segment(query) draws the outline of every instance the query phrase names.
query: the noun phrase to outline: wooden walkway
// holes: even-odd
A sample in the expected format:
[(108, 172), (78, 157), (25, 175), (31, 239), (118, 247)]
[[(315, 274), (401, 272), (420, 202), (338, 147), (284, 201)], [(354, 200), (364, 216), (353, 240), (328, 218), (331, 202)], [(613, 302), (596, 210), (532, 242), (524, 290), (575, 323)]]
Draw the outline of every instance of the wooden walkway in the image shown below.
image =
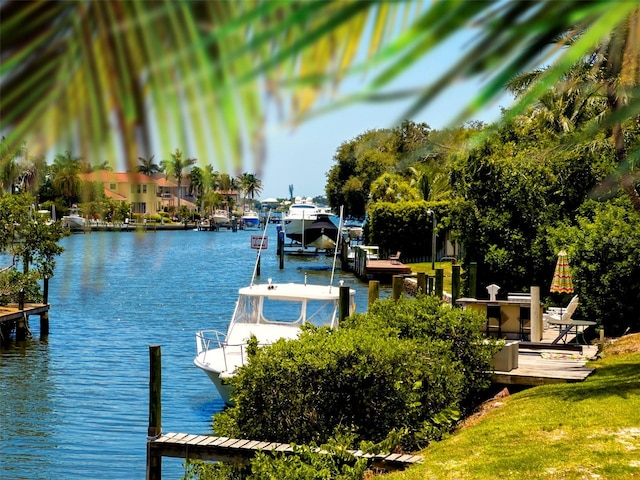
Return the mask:
[[(151, 458), (172, 457), (210, 461), (221, 461), (237, 463), (246, 463), (258, 452), (281, 452), (286, 455), (292, 455), (296, 454), (293, 447), (289, 444), (274, 442), (265, 442), (254, 440), (235, 439), (208, 435), (200, 435), (181, 433), (166, 433), (157, 438), (148, 440), (148, 454)], [(372, 467), (388, 471), (402, 469), (422, 461), (423, 457), (418, 455), (404, 454), (369, 454), (361, 451), (349, 450), (355, 459), (366, 458)], [(329, 453), (317, 448), (317, 453)]]

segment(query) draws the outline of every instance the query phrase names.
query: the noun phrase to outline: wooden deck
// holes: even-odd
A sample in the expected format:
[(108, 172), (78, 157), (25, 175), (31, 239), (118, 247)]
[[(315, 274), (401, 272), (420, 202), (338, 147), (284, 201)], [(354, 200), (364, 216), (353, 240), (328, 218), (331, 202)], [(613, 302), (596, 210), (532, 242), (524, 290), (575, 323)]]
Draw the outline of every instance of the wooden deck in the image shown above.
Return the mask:
[(31, 315), (40, 315), (49, 311), (49, 304), (25, 304), (23, 309), (19, 309), (17, 304), (10, 304), (5, 306), (0, 306), (0, 322), (20, 320), (24, 319), (26, 314), (27, 317)]
[(379, 276), (391, 276), (395, 275), (408, 274), (412, 273), (411, 267), (408, 266), (398, 261), (384, 260), (369, 260), (366, 262), (365, 273), (366, 275)]
[[(208, 461), (223, 461), (237, 463), (247, 463), (258, 451), (269, 452), (281, 452), (286, 455), (295, 454), (293, 447), (289, 444), (274, 442), (266, 442), (254, 440), (236, 439), (206, 435), (200, 435), (181, 433), (166, 433), (155, 439), (150, 439), (148, 443), (149, 455), (156, 458), (164, 456), (171, 457), (197, 459)], [(370, 454), (360, 451), (348, 450), (357, 459), (364, 458), (368, 460), (371, 466), (389, 471), (405, 468), (423, 460), (422, 456), (407, 454)], [(318, 448), (317, 453), (327, 453)]]
[(591, 345), (579, 345), (574, 343), (560, 344), (551, 344), (550, 339), (555, 337), (555, 332), (545, 330), (543, 341), (535, 344), (524, 342), (519, 346), (518, 367), (509, 371), (495, 371), (492, 380), (496, 384), (535, 386), (548, 384), (580, 382), (585, 380), (595, 369), (586, 366), (588, 359), (594, 357), (597, 353), (597, 346)]

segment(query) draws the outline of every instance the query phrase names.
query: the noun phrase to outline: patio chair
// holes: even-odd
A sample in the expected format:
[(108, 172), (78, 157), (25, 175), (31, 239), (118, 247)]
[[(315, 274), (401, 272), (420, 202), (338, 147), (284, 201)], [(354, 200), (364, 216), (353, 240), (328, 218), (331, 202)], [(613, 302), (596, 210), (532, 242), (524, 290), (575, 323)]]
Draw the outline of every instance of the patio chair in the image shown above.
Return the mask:
[(400, 259), (401, 253), (400, 251), (396, 251), (398, 252), (394, 255), (389, 255), (388, 258), (391, 262), (392, 264), (396, 264), (400, 263)]
[(562, 338), (566, 343), (566, 337), (570, 331), (574, 328), (574, 324), (572, 324), (572, 317), (578, 305), (579, 300), (578, 295), (575, 295), (564, 310), (561, 310), (561, 315), (554, 312), (548, 312), (543, 315), (543, 320), (546, 324), (555, 323), (559, 329), (559, 334), (556, 339), (552, 343), (554, 344), (558, 343)]

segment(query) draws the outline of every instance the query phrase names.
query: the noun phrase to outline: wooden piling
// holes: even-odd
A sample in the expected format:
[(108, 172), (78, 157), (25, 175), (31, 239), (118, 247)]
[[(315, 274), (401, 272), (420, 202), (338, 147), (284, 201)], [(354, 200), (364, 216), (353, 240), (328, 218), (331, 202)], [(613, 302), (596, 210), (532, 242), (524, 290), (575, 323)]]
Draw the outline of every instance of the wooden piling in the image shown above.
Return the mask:
[(531, 286), (530, 321), (531, 328), (530, 339), (533, 342), (539, 342), (542, 340), (543, 332), (542, 311), (540, 299), (540, 286)]
[(350, 310), (350, 287), (346, 286), (339, 286), (339, 323), (341, 323), (351, 314)]
[(379, 288), (380, 284), (379, 280), (369, 280), (368, 299), (368, 310), (370, 310), (373, 304), (379, 297)]
[(460, 265), (452, 265), (452, 305), (456, 305), (455, 301), (460, 297), (460, 277), (461, 271)]
[(427, 291), (427, 293), (431, 295), (434, 294), (434, 290), (435, 276), (430, 275), (428, 278)]
[(438, 298), (442, 299), (443, 295), (444, 283), (444, 270), (441, 268), (439, 268), (435, 270), (435, 294)]
[(470, 262), (469, 267), (469, 293), (468, 297), (472, 298), (476, 298), (477, 288), (477, 262)]
[(426, 284), (426, 276), (425, 272), (418, 272), (417, 275), (417, 289), (418, 293), (426, 294), (427, 293)]
[(393, 300), (398, 300), (400, 297), (402, 293), (403, 287), (403, 277), (399, 275), (394, 275), (392, 279), (392, 296)]
[[(149, 413), (148, 436), (149, 441), (158, 437), (162, 434), (161, 415), (161, 346), (152, 344), (149, 348), (150, 369), (149, 392)], [(147, 453), (146, 480), (161, 480), (162, 474), (162, 455), (155, 455), (149, 442), (147, 442)]]

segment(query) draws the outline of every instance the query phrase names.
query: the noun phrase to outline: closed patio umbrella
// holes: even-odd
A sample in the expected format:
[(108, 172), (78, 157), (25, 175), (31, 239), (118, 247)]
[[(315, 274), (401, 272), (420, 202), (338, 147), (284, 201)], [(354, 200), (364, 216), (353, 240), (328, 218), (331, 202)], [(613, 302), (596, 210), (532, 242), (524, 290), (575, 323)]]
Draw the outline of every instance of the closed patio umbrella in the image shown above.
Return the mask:
[(550, 292), (554, 293), (570, 293), (574, 292), (570, 269), (566, 252), (563, 248), (558, 254), (558, 257), (550, 289)]

